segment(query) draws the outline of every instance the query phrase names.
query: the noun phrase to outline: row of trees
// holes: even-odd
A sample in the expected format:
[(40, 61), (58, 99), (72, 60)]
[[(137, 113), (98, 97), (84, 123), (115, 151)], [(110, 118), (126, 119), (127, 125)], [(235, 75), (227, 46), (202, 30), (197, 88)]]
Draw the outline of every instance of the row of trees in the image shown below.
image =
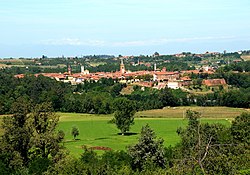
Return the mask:
[(246, 72), (250, 72), (250, 61), (245, 61), (243, 62), (237, 63), (233, 63), (220, 68), (219, 67), (219, 71), (226, 72), (233, 71)]
[(195, 99), (196, 102), (194, 103), (197, 104), (199, 106), (223, 106), (234, 107), (245, 108), (249, 108), (250, 104), (250, 92), (249, 88), (247, 89), (233, 90), (227, 91), (229, 92), (223, 91), (217, 91), (211, 94), (202, 95), (196, 96), (191, 97)]

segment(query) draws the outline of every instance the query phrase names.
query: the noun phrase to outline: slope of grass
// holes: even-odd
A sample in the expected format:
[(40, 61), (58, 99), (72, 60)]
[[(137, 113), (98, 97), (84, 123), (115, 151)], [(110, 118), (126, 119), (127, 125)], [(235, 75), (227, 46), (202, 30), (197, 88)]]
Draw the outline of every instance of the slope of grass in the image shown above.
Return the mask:
[(189, 106), (183, 107), (169, 107), (171, 108), (165, 107), (164, 109), (160, 109), (144, 111), (137, 112), (136, 115), (138, 117), (157, 117), (176, 118), (183, 118), (185, 115), (185, 111), (189, 109), (192, 110), (200, 112), (202, 117), (205, 118), (216, 118), (214, 119), (223, 118), (233, 118), (239, 115), (243, 112), (245, 112), (249, 109), (238, 108), (222, 107), (205, 107)]

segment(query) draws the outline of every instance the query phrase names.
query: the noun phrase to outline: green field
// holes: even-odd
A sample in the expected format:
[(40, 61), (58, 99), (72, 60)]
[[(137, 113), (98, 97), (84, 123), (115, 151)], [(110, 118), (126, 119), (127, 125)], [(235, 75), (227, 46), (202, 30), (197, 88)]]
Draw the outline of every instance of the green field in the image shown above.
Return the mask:
[(156, 117), (179, 118), (183, 118), (185, 115), (185, 111), (189, 109), (200, 112), (201, 113), (201, 117), (206, 118), (210, 118), (219, 119), (224, 118), (222, 119), (229, 118), (227, 119), (233, 118), (239, 115), (243, 112), (246, 112), (250, 110), (248, 109), (239, 108), (221, 107), (205, 107), (189, 106), (186, 106), (182, 107), (166, 107), (163, 109), (150, 110), (146, 111), (137, 112), (136, 115), (138, 117)]
[[(112, 115), (104, 116), (106, 115), (95, 115), (81, 114), (63, 113), (59, 113), (60, 117), (59, 128), (65, 132), (65, 141), (64, 145), (68, 148), (73, 155), (78, 156), (83, 152), (82, 146), (93, 147), (97, 146), (102, 147), (106, 147), (110, 148), (114, 150), (124, 150), (129, 145), (136, 143), (140, 134), (141, 127), (144, 125), (149, 124), (150, 126), (155, 132), (157, 136), (162, 138), (165, 140), (164, 145), (167, 146), (171, 145), (175, 145), (180, 139), (176, 133), (176, 129), (179, 127), (185, 127), (187, 124), (187, 119), (177, 118), (163, 118), (161, 115), (161, 118), (153, 117), (155, 118), (146, 117), (148, 118), (135, 118), (135, 125), (132, 126), (130, 131), (131, 135), (127, 135), (123, 136), (119, 134), (119, 131), (114, 124), (108, 124), (108, 122), (112, 117)], [(233, 118), (227, 117), (214, 118), (210, 117), (211, 118), (202, 118), (201, 121), (210, 123), (214, 122), (218, 122), (223, 124), (229, 127), (232, 119)], [(79, 139), (75, 141), (71, 135), (71, 130), (72, 126), (76, 126), (79, 128), (80, 134), (77, 138)], [(145, 113), (149, 113), (149, 111), (145, 111)]]
[[(229, 126), (233, 118), (241, 114), (243, 112), (248, 110), (246, 109), (235, 108), (221, 107), (179, 107), (169, 108), (165, 107), (167, 108), (156, 110), (151, 110), (147, 111), (137, 112), (135, 116), (135, 125), (131, 126), (130, 135), (124, 135), (126, 136), (119, 135), (119, 131), (114, 124), (108, 124), (108, 122), (114, 115), (101, 115), (87, 114), (65, 113), (57, 113), (60, 117), (59, 125), (59, 129), (65, 131), (65, 139), (63, 144), (70, 150), (71, 154), (78, 156), (83, 152), (83, 146), (92, 147), (98, 146), (102, 147), (106, 147), (110, 148), (114, 150), (125, 150), (127, 146), (136, 143), (140, 135), (140, 131), (142, 126), (148, 123), (155, 132), (157, 136), (162, 138), (165, 140), (164, 144), (165, 146), (174, 145), (179, 142), (180, 139), (176, 133), (176, 129), (179, 127), (186, 127), (188, 120), (182, 118), (185, 117), (185, 111), (189, 109), (201, 112), (202, 116), (201, 121), (204, 122), (218, 122)], [(80, 134), (75, 142), (73, 139), (73, 136), (71, 136), (71, 130), (72, 126), (76, 126), (79, 128)], [(0, 128), (0, 136), (4, 132)], [(0, 124), (3, 117), (4, 116), (0, 116)], [(98, 151), (96, 152), (100, 153), (103, 151)]]

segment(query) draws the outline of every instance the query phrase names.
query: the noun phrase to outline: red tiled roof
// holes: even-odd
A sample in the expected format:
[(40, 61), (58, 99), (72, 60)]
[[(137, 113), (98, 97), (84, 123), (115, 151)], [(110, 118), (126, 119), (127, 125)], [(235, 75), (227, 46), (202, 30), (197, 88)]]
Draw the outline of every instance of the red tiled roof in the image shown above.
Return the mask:
[(202, 83), (203, 84), (207, 86), (215, 86), (222, 85), (226, 85), (226, 83), (225, 79), (210, 79), (206, 80), (203, 80)]
[(24, 78), (25, 75), (23, 74), (19, 74), (14, 76), (16, 78)]
[(178, 74), (178, 72), (155, 72), (156, 75), (171, 75)]
[(180, 80), (187, 81), (191, 81), (190, 77), (186, 76), (185, 77), (181, 77)]

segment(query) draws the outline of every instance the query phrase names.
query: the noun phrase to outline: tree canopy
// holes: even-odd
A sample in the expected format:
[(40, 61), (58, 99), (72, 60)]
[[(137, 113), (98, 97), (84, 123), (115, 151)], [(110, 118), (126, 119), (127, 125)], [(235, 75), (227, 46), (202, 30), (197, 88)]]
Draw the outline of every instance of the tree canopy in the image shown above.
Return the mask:
[(122, 134), (123, 136), (125, 132), (129, 131), (130, 127), (134, 122), (135, 106), (133, 102), (125, 98), (117, 98), (114, 102), (113, 104), (115, 112), (114, 113), (114, 122), (119, 130), (120, 130)]
[(136, 169), (140, 169), (147, 168), (148, 165), (152, 164), (159, 167), (164, 168), (165, 166), (165, 153), (163, 145), (163, 139), (156, 140), (156, 136), (154, 132), (149, 126), (148, 123), (147, 125), (142, 127), (141, 132), (141, 134), (137, 144), (128, 148), (128, 154), (131, 156), (132, 160), (132, 167)]
[(20, 98), (13, 104), (12, 109), (13, 115), (11, 116), (4, 117), (2, 127), (3, 125), (4, 133), (0, 141), (1, 144), (0, 149), (0, 157), (4, 156), (5, 158), (3, 162), (7, 168), (11, 169), (14, 171), (26, 166), (30, 165), (38, 161), (38, 158), (42, 158), (43, 162), (50, 161), (56, 161), (58, 155), (62, 147), (59, 143), (63, 140), (63, 135), (61, 132), (57, 133), (56, 129), (58, 122), (58, 117), (53, 111), (51, 103), (43, 103), (38, 105), (32, 106), (30, 102), (22, 98)]

